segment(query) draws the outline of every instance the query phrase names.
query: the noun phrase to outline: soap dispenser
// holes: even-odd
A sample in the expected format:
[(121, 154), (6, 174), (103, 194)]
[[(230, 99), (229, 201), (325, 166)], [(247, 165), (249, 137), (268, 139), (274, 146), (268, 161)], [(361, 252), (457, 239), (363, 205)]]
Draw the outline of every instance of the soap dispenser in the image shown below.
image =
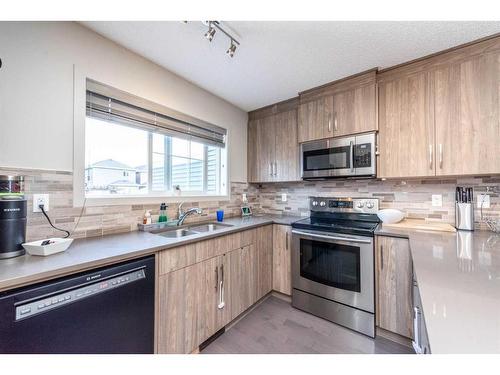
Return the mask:
[(166, 211), (168, 206), (164, 203), (161, 203), (160, 208), (159, 217), (158, 222), (167, 222), (168, 220), (167, 214)]

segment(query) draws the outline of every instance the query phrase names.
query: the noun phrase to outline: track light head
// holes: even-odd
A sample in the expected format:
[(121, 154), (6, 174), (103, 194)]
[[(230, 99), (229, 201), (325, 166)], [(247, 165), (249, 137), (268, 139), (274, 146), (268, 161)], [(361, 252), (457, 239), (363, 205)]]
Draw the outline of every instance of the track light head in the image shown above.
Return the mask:
[(237, 47), (236, 46), (236, 45), (231, 38), (231, 44), (230, 46), (226, 52), (227, 55), (232, 58), (233, 57)]
[(208, 40), (210, 42), (212, 41), (216, 32), (216, 30), (213, 26), (212, 28), (211, 22), (209, 25), (209, 29), (208, 30), (205, 34), (205, 36)]

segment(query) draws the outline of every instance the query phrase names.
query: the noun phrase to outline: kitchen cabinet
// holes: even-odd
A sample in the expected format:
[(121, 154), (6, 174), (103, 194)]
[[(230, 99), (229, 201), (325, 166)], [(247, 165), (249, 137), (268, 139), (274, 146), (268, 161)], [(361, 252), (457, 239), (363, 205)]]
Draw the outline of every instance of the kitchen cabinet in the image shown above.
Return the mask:
[(379, 160), (378, 177), (385, 178), (480, 175), (500, 173), (500, 154), (497, 149), (500, 136), (500, 38), (496, 37), (411, 63), (379, 74), (378, 80), (379, 90)]
[(298, 110), (298, 137), (299, 143), (308, 141), (368, 132), (377, 130), (377, 107), (376, 72), (372, 70), (316, 88), (300, 94), (300, 104)]
[(273, 268), (272, 272), (273, 282), (273, 290), (274, 290), (287, 295), (291, 295), (292, 284), (291, 279), (291, 241), (292, 237), (291, 230), (292, 230), (291, 226), (283, 225), (273, 225)]
[(402, 76), (379, 82), (379, 154), (378, 177), (386, 178), (393, 177), (420, 177), (431, 176), (435, 175), (434, 128), (432, 114), (432, 106), (430, 95), (430, 87), (429, 74), (425, 72), (420, 72), (415, 74)]
[(432, 73), (435, 103), (436, 150), (436, 175), (460, 175), (500, 173), (500, 154), (499, 150), (500, 130), (500, 54), (499, 51), (469, 57), (460, 61), (447, 64)]
[(412, 264), (408, 239), (382, 236), (376, 236), (376, 243), (376, 325), (381, 328), (405, 337), (412, 338), (413, 334), (412, 284)]
[(157, 345), (159, 353), (192, 353), (202, 343), (272, 290), (272, 225), (260, 227), (162, 251), (159, 256)]
[(329, 95), (321, 98), (300, 104), (298, 108), (298, 143), (325, 138), (333, 137), (333, 127), (332, 118), (333, 96)]
[(256, 239), (257, 267), (258, 269), (257, 273), (258, 277), (257, 282), (257, 300), (263, 297), (272, 290), (272, 273), (273, 251), (272, 247), (273, 245), (273, 226), (271, 225), (258, 228)]
[(269, 115), (265, 117), (250, 120), (248, 126), (248, 162), (249, 178), (250, 182), (265, 182), (296, 181), (300, 179), (299, 162), (299, 148), (297, 138), (297, 109), (287, 110), (287, 111)]
[(231, 277), (230, 284), (228, 291), (231, 299), (231, 320), (235, 318), (251, 306), (257, 300), (258, 276), (257, 253), (254, 243), (233, 251), (229, 254), (230, 272)]

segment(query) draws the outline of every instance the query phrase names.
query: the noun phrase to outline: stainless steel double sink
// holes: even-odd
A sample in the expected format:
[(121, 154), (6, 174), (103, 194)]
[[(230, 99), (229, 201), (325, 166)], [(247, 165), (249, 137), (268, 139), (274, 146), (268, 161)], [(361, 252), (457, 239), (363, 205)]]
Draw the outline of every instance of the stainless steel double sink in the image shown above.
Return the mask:
[(234, 226), (231, 224), (216, 222), (208, 222), (210, 223), (198, 224), (194, 224), (189, 226), (178, 228), (179, 227), (169, 228), (165, 228), (157, 231), (151, 232), (164, 237), (171, 238), (180, 238), (202, 233), (211, 232)]

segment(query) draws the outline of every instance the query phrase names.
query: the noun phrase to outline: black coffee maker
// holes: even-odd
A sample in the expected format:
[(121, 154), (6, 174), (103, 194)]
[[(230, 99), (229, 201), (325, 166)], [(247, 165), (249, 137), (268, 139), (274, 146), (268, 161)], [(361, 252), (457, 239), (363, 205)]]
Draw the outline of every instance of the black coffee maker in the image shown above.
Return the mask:
[(0, 259), (15, 257), (26, 253), (22, 245), (25, 241), (26, 236), (27, 210), (27, 202), (24, 196), (24, 176), (6, 176), (0, 175)]

